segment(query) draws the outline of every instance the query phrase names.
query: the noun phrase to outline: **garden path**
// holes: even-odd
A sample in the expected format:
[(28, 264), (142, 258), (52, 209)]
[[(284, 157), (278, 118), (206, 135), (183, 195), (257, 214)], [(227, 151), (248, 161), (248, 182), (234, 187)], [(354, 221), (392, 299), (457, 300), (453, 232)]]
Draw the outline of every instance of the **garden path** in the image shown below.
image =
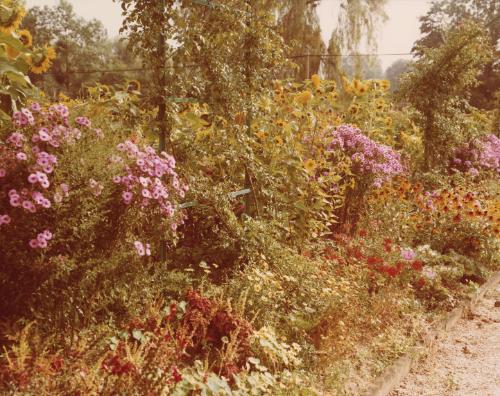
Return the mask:
[(456, 327), (436, 341), (428, 357), (415, 367), (398, 389), (392, 392), (390, 396), (500, 396), (500, 307), (495, 307), (495, 302), (500, 301), (500, 284), (495, 289), (491, 290), (475, 308), (469, 317), (461, 319)]

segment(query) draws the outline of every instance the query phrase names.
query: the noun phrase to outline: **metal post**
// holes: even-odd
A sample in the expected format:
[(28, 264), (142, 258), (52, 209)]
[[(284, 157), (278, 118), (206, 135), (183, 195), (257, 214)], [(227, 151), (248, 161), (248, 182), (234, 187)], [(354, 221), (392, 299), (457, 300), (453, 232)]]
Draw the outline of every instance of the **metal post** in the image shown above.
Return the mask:
[(308, 46), (306, 47), (307, 53), (307, 57), (306, 74), (306, 78), (304, 79), (309, 79), (310, 77), (310, 47)]
[[(166, 115), (165, 88), (166, 84), (165, 67), (166, 50), (165, 47), (165, 39), (162, 32), (160, 30), (158, 46), (158, 50), (161, 66), (158, 93), (158, 113), (157, 118), (159, 129), (159, 142), (158, 151), (160, 153), (166, 149), (166, 138), (167, 134), (166, 127), (166, 121), (165, 119)], [(166, 262), (166, 241), (163, 236), (160, 240), (160, 262)], [(159, 3), (161, 10), (160, 24), (162, 30), (164, 26), (163, 15), (165, 9), (165, 0), (161, 0)]]
[[(253, 87), (251, 83), (252, 75), (250, 54), (251, 56), (251, 42), (250, 38), (251, 18), (252, 17), (251, 10), (251, 0), (246, 0), (248, 11), (247, 18), (247, 22), (246, 57), (247, 61), (246, 70), (247, 90), (248, 88), (247, 97), (247, 114), (246, 118), (247, 132), (248, 135), (251, 135), (252, 113), (252, 91)], [(253, 214), (253, 201), (251, 195), (256, 193), (252, 190), (252, 194), (248, 194), (245, 197), (245, 213), (250, 216)], [(251, 189), (251, 177), (248, 170), (245, 165), (245, 189)]]

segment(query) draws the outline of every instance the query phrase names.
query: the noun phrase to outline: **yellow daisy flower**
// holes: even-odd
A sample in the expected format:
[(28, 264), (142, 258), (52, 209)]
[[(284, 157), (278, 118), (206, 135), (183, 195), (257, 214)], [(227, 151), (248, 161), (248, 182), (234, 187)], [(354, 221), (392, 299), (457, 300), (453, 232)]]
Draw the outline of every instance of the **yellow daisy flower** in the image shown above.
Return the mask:
[(274, 139), (274, 143), (278, 145), (282, 145), (284, 142), (282, 137), (280, 136), (276, 136)]

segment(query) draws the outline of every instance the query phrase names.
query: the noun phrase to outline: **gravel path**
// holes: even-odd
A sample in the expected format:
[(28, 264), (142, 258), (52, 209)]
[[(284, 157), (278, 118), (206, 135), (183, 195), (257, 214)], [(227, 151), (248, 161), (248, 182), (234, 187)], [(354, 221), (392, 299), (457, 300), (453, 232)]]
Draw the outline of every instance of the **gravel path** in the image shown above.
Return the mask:
[(500, 307), (495, 307), (495, 302), (500, 301), (500, 284), (495, 289), (489, 292), (468, 318), (462, 318), (454, 328), (435, 343), (428, 357), (412, 370), (401, 386), (390, 394), (393, 396), (500, 396)]

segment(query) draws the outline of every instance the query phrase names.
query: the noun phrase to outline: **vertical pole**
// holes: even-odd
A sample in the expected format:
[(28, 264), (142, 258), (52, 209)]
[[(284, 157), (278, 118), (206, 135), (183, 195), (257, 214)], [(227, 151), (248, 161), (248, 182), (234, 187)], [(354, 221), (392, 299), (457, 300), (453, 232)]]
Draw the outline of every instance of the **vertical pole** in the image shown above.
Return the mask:
[[(165, 120), (166, 114), (165, 89), (166, 84), (165, 67), (166, 50), (165, 47), (165, 39), (163, 34), (164, 24), (165, 23), (163, 15), (165, 11), (165, 0), (159, 0), (160, 12), (160, 17), (159, 19), (160, 27), (158, 47), (158, 52), (161, 68), (159, 71), (160, 74), (158, 90), (158, 112), (157, 119), (159, 127), (159, 142), (158, 151), (160, 153), (166, 149), (166, 124)], [(166, 241), (162, 234), (160, 241), (160, 260), (162, 263), (166, 261)]]
[(310, 77), (310, 47), (308, 46), (306, 47), (307, 53), (307, 57), (306, 74), (306, 78), (304, 79), (309, 79)]
[[(251, 78), (252, 80), (251, 59), (250, 57), (251, 53), (251, 45), (252, 45), (250, 36), (251, 20), (252, 16), (251, 12), (252, 8), (251, 4), (251, 0), (246, 0), (247, 8), (247, 16), (246, 53), (246, 60), (247, 64), (246, 67), (247, 93), (247, 115), (246, 117), (247, 133), (250, 137), (251, 132), (252, 116), (252, 90), (253, 88)], [(253, 202), (252, 197), (256, 192), (252, 190), (250, 194), (245, 195), (245, 213), (250, 216), (253, 214)], [(245, 189), (252, 189), (252, 185), (249, 172), (245, 165)]]

